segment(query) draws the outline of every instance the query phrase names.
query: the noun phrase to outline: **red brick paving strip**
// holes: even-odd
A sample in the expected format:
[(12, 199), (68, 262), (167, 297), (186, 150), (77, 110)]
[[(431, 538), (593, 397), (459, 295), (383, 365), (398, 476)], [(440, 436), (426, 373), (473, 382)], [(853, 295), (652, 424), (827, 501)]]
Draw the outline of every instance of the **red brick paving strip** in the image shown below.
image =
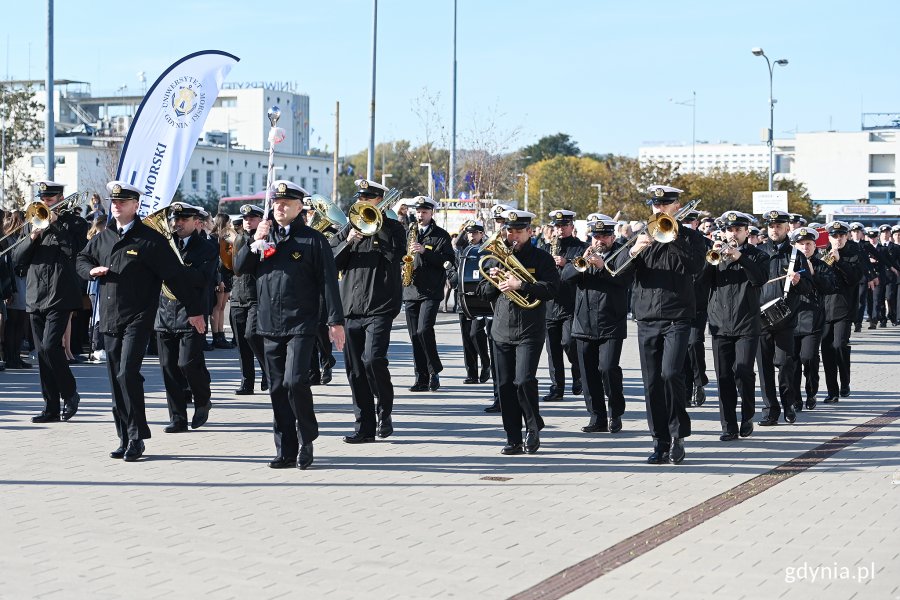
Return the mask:
[(787, 462), (626, 539), (558, 573), (511, 597), (511, 600), (551, 600), (561, 598), (629, 562), (750, 498), (759, 494), (781, 482), (818, 464), (841, 450), (900, 418), (900, 405), (846, 432)]

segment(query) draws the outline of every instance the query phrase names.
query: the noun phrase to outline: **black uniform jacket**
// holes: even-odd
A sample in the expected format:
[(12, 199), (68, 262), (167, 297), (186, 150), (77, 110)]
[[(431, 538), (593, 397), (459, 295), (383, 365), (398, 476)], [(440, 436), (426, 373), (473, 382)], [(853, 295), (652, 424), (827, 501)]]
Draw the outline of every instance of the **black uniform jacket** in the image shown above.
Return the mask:
[(398, 222), (383, 215), (382, 228), (375, 234), (348, 244), (346, 239), (350, 229), (346, 227), (331, 238), (330, 242), (338, 271), (343, 272), (340, 282), (341, 298), (346, 316), (365, 316), (388, 315), (392, 318), (397, 316), (401, 309), (403, 291), (401, 281), (402, 256), (406, 253), (407, 247), (406, 229)]
[(800, 299), (797, 309), (797, 322), (794, 332), (795, 336), (804, 336), (822, 332), (822, 328), (825, 321), (824, 298), (826, 294), (832, 293), (835, 289), (835, 276), (832, 269), (822, 261), (815, 254), (806, 261), (812, 265), (813, 273), (811, 277), (811, 290), (799, 295)]
[[(257, 303), (256, 276), (254, 273), (241, 273), (235, 270), (230, 299), (230, 303), (237, 306), (246, 307)], [(253, 240), (254, 231), (241, 233), (234, 241), (233, 256), (237, 256), (238, 253), (243, 246), (251, 244)]]
[[(271, 232), (268, 239), (275, 242), (275, 254), (261, 261), (259, 254), (252, 252), (249, 244), (244, 245), (235, 256), (236, 271), (243, 274), (255, 273), (258, 298), (257, 321), (257, 331), (259, 335), (275, 337), (298, 335), (316, 335), (320, 321), (321, 303), (324, 297), (328, 325), (343, 324), (343, 312), (338, 285), (336, 268), (332, 251), (324, 235), (306, 225), (300, 215), (291, 223), (289, 233), (284, 238)], [(272, 221), (272, 230), (276, 229), (278, 224)]]
[[(627, 296), (631, 282), (631, 276), (613, 277), (605, 267), (601, 269), (591, 266), (585, 272), (578, 272), (570, 261), (562, 270), (561, 277), (563, 283), (574, 286), (576, 290), (572, 336), (578, 339), (592, 340), (611, 339), (623, 339), (627, 337)], [(615, 264), (620, 264), (627, 259), (627, 253), (622, 251), (616, 259)], [(622, 245), (617, 241), (606, 255), (608, 257)]]
[[(574, 282), (566, 281), (562, 274), (563, 269), (559, 269), (562, 278), (559, 289), (554, 299), (547, 303), (547, 321), (564, 321), (573, 317), (575, 311), (576, 289)], [(567, 258), (567, 265), (574, 258), (582, 256), (587, 245), (573, 235), (565, 238), (560, 238), (558, 243), (559, 247), (558, 254)], [(553, 243), (545, 245), (544, 249), (549, 253)]]
[[(443, 300), (446, 272), (444, 263), (456, 261), (450, 235), (432, 221), (424, 233), (418, 232), (418, 242), (426, 248), (422, 254), (415, 253), (413, 280), (412, 285), (404, 287), (402, 300), (407, 301), (418, 301), (427, 299), (436, 300)], [(407, 246), (404, 239), (404, 255)], [(403, 235), (408, 235), (408, 229)]]
[(824, 296), (825, 320), (832, 323), (838, 321), (855, 319), (859, 301), (858, 294), (858, 285), (863, 279), (866, 267), (864, 263), (868, 258), (856, 242), (849, 239), (841, 250), (837, 251), (840, 259), (833, 264), (831, 268), (835, 285), (830, 292), (826, 292)]
[(661, 320), (674, 321), (695, 319), (696, 303), (694, 295), (694, 275), (701, 271), (705, 263), (706, 243), (700, 233), (690, 228), (680, 227), (676, 239), (669, 243), (654, 242), (640, 253), (620, 272), (619, 276), (634, 272), (632, 311), (636, 320)]
[(900, 248), (891, 241), (886, 244), (880, 241), (878, 243), (878, 250), (880, 253), (883, 264), (883, 268), (885, 280), (881, 283), (896, 283), (897, 279), (892, 269), (900, 269), (900, 264), (898, 264), (898, 258), (900, 258)]
[(76, 239), (80, 231), (77, 225), (76, 217), (70, 214), (63, 214), (46, 229), (35, 241), (30, 238), (32, 228), (30, 224), (26, 224), (24, 232), (25, 239), (12, 250), (12, 262), (15, 272), (26, 275), (26, 307), (28, 312), (34, 312), (52, 310), (77, 310), (82, 308), (81, 291), (82, 284), (77, 276), (75, 268), (75, 257), (83, 244)]
[(868, 261), (873, 272), (873, 277), (878, 277), (881, 284), (887, 283), (887, 273), (889, 272), (890, 256), (888, 251), (878, 243), (877, 245), (867, 241), (863, 243), (870, 259)]
[[(484, 299), (494, 303), (494, 314), (491, 337), (494, 341), (502, 343), (512, 343), (535, 339), (543, 339), (546, 334), (546, 308), (540, 304), (533, 309), (523, 309), (511, 301), (487, 280), (483, 280), (478, 284), (477, 293)], [(519, 291), (531, 300), (541, 300), (542, 304), (555, 297), (560, 281), (559, 273), (550, 254), (526, 242), (514, 255), (537, 281), (533, 283), (524, 283)], [(498, 264), (494, 261), (485, 261), (485, 271)]]
[[(761, 305), (784, 296), (785, 278), (792, 254), (794, 248), (787, 237), (781, 243), (775, 244), (771, 239), (756, 247), (770, 256), (768, 279), (781, 278), (764, 285), (761, 291), (760, 299)], [(803, 271), (800, 275), (800, 280), (797, 285), (790, 285), (785, 300), (791, 311), (791, 316), (782, 323), (778, 330), (796, 327), (796, 313), (801, 294), (809, 293), (812, 288), (811, 278), (807, 269), (807, 262), (803, 253), (798, 250), (793, 272)]]
[[(697, 318), (706, 319), (706, 315), (708, 311), (708, 303), (710, 292), (709, 280), (705, 275), (705, 268), (694, 276), (694, 288)], [(703, 243), (705, 244), (707, 253), (712, 248), (713, 242), (708, 237), (702, 236)]]
[(717, 265), (707, 264), (703, 272), (703, 278), (710, 291), (708, 306), (709, 327), (711, 335), (736, 337), (741, 336), (755, 336), (761, 333), (760, 300), (760, 290), (768, 279), (769, 267), (769, 256), (751, 244), (746, 243), (738, 248), (742, 256), (736, 261), (721, 262)]
[(113, 220), (105, 231), (94, 236), (78, 256), (76, 264), (78, 274), (85, 279), (91, 279), (90, 270), (98, 265), (110, 268), (106, 276), (99, 277), (100, 325), (102, 332), (115, 334), (123, 331), (126, 326), (135, 322), (140, 322), (151, 328), (158, 307), (160, 291), (164, 280), (176, 297), (185, 304), (189, 316), (203, 315), (203, 300), (191, 283), (191, 275), (180, 262), (165, 236), (138, 221), (121, 238)]
[[(188, 239), (186, 247), (181, 251), (182, 261), (187, 267), (190, 284), (194, 288), (194, 292), (201, 300), (203, 315), (210, 314), (209, 298), (208, 289), (215, 281), (219, 257), (218, 246), (204, 236), (195, 231)], [(164, 294), (160, 294), (154, 329), (159, 332), (182, 333), (190, 332), (193, 328), (188, 321), (187, 309), (181, 301), (167, 298)]]

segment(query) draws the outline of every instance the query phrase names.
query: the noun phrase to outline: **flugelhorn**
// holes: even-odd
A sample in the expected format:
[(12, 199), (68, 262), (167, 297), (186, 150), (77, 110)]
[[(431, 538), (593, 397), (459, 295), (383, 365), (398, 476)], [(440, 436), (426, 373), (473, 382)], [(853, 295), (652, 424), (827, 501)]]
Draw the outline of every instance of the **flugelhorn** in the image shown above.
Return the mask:
[[(522, 281), (529, 283), (536, 283), (536, 280), (513, 254), (514, 247), (508, 246), (500, 237), (501, 230), (493, 234), (480, 248), (479, 252), (487, 252), (487, 254), (481, 257), (478, 264), (479, 271), (483, 277), (499, 290), (501, 281), (505, 280), (507, 274), (511, 274)], [(536, 299), (532, 300), (524, 294), (517, 290), (501, 292), (508, 297), (511, 302), (524, 309), (533, 309), (540, 305), (541, 301)], [(485, 270), (484, 263), (489, 260), (496, 260), (500, 265), (497, 275), (491, 276), (489, 270)]]

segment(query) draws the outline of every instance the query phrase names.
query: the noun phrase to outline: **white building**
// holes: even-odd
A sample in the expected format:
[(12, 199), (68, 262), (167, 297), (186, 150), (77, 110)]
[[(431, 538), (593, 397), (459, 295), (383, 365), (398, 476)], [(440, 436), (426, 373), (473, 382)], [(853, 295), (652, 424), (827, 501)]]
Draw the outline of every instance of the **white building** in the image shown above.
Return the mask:
[(707, 173), (715, 168), (731, 172), (758, 170), (768, 171), (769, 159), (769, 150), (766, 144), (758, 144), (698, 143), (693, 146), (689, 145), (669, 145), (643, 146), (639, 148), (639, 160), (643, 162), (651, 160), (659, 162), (679, 164), (681, 173)]

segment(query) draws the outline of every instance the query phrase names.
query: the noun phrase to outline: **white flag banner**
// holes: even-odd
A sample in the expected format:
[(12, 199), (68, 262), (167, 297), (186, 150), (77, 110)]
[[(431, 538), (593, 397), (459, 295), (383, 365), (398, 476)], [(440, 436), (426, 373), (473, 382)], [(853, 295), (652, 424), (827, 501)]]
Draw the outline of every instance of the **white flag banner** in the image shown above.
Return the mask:
[(224, 79), (239, 60), (236, 56), (220, 50), (208, 50), (190, 54), (171, 65), (156, 81), (146, 94), (134, 118), (125, 141), (117, 171), (117, 178), (138, 187), (143, 193), (138, 211), (142, 217), (169, 205), (200, 137), (209, 112), (217, 97)]

